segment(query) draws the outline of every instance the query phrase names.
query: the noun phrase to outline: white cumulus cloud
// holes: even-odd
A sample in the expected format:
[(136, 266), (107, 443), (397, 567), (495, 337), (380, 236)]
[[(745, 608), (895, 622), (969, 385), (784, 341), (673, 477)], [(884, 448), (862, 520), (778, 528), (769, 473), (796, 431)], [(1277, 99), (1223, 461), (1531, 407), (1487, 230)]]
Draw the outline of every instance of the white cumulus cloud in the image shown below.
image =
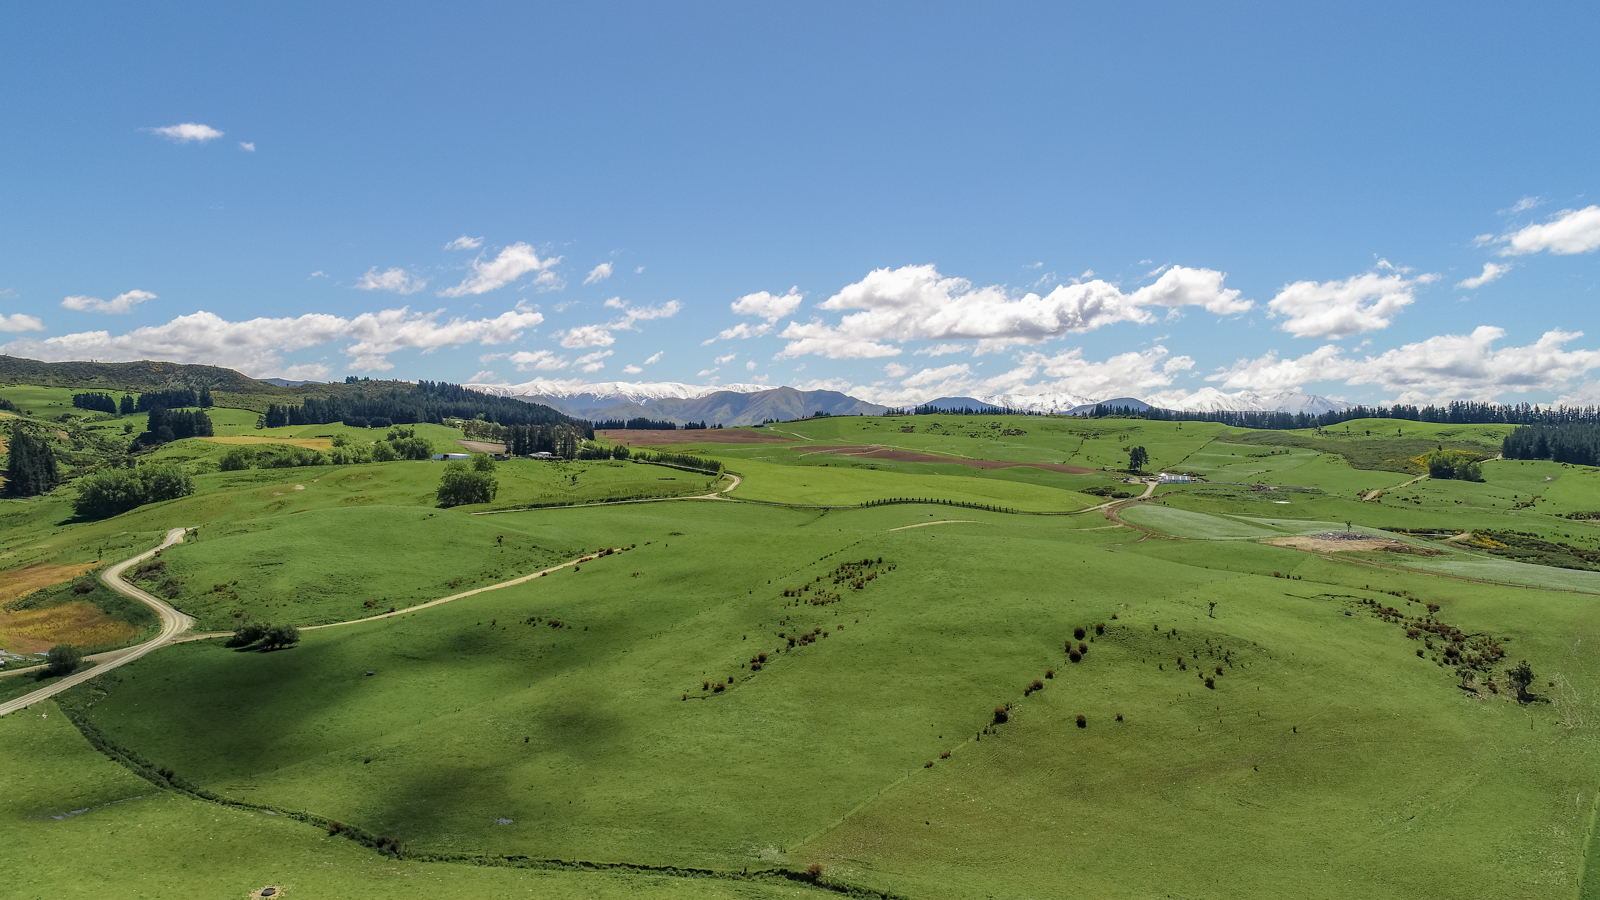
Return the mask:
[(1349, 385), (1375, 385), (1395, 395), (1395, 402), (1420, 403), (1462, 400), (1492, 401), (1508, 393), (1559, 392), (1600, 365), (1600, 350), (1566, 349), (1566, 345), (1582, 336), (1582, 332), (1547, 331), (1535, 343), (1519, 347), (1497, 348), (1493, 345), (1507, 333), (1495, 326), (1480, 326), (1467, 335), (1440, 335), (1369, 356), (1346, 355), (1340, 347), (1327, 345), (1296, 359), (1281, 359), (1273, 352), (1253, 360), (1243, 360), (1206, 380), (1222, 382), (1224, 387), (1266, 391), (1292, 390), (1317, 381), (1341, 381)]
[(1503, 256), (1526, 255), (1547, 251), (1557, 255), (1568, 255), (1592, 252), (1600, 248), (1600, 206), (1593, 205), (1577, 210), (1564, 210), (1547, 222), (1527, 226), (1493, 240), (1504, 245), (1499, 252)]
[(119, 295), (108, 301), (93, 297), (80, 295), (65, 297), (61, 303), (61, 307), (70, 310), (114, 314), (129, 314), (135, 305), (158, 297), (154, 293), (141, 290), (132, 290)]
[(640, 366), (632, 364), (627, 364), (622, 371), (626, 374), (632, 375), (641, 373), (644, 371)]
[(561, 333), (560, 342), (562, 347), (572, 349), (599, 346), (608, 346), (614, 343), (615, 339), (607, 325), (601, 324), (591, 324), (567, 329)]
[(1015, 299), (999, 286), (975, 287), (965, 279), (941, 276), (932, 264), (876, 270), (819, 305), (827, 311), (861, 310), (843, 316), (837, 324), (791, 322), (780, 335), (789, 340), (780, 357), (816, 354), (834, 358), (870, 358), (901, 354), (899, 343), (910, 340), (975, 340), (977, 353), (998, 351), (1014, 345), (1035, 344), (1071, 333), (1087, 332), (1118, 322), (1150, 323), (1156, 320), (1146, 307), (1180, 308), (1194, 305), (1217, 314), (1238, 314), (1253, 307), (1235, 291), (1223, 287), (1224, 273), (1178, 266), (1170, 267), (1156, 282), (1128, 293), (1102, 279), (1058, 286), (1042, 297), (1034, 292)]
[(223, 132), (206, 125), (198, 123), (183, 123), (176, 125), (160, 127), (148, 129), (153, 133), (178, 143), (199, 142), (206, 142), (223, 136)]
[(613, 273), (613, 264), (610, 262), (605, 262), (596, 266), (588, 273), (583, 282), (585, 285), (598, 283), (610, 277)]
[(470, 250), (477, 249), (483, 245), (483, 237), (474, 238), (466, 235), (462, 235), (444, 245), (444, 249), (449, 250)]
[(256, 150), (256, 146), (254, 142), (243, 142), (239, 142), (239, 147), (246, 152), (254, 153)]
[(1300, 281), (1285, 286), (1268, 304), (1272, 314), (1287, 318), (1281, 328), (1297, 337), (1341, 338), (1348, 335), (1386, 328), (1404, 307), (1414, 302), (1416, 288), (1438, 279), (1438, 275), (1426, 274), (1413, 278), (1407, 277), (1407, 272), (1380, 261), (1378, 270), (1344, 279), (1324, 282)]
[(342, 351), (351, 358), (350, 369), (376, 371), (393, 368), (386, 355), (405, 348), (427, 351), (474, 342), (489, 345), (509, 343), (543, 320), (539, 313), (508, 312), (494, 318), (438, 320), (443, 311), (421, 313), (402, 308), (363, 313), (352, 318), (323, 314), (231, 321), (204, 310), (175, 318), (165, 324), (142, 327), (116, 336), (105, 330), (74, 333), (38, 340), (17, 340), (0, 347), (0, 352), (49, 361), (81, 360), (126, 361), (149, 359), (227, 366), (262, 378), (286, 371), (280, 354), (336, 341), (349, 341)]
[(790, 314), (799, 307), (803, 299), (803, 294), (799, 292), (797, 286), (793, 286), (784, 295), (775, 295), (765, 290), (743, 296), (731, 303), (730, 307), (735, 314), (765, 318), (770, 322)]
[(20, 332), (45, 330), (42, 320), (37, 317), (20, 313), (18, 314), (0, 315), (0, 332)]
[(414, 276), (400, 268), (391, 268), (380, 273), (373, 267), (353, 286), (357, 289), (389, 291), (406, 295), (422, 290), (426, 285), (426, 280)]
[(562, 257), (539, 258), (531, 245), (520, 242), (504, 248), (493, 260), (486, 261), (481, 257), (472, 262), (474, 274), (458, 285), (441, 292), (441, 296), (456, 297), (481, 294), (497, 289), (515, 281), (525, 274), (536, 273), (533, 283), (539, 289), (559, 289), (561, 282), (552, 270)]
[(1491, 262), (1486, 262), (1481, 274), (1464, 279), (1456, 284), (1455, 288), (1476, 289), (1499, 279), (1511, 269), (1511, 265), (1504, 265)]

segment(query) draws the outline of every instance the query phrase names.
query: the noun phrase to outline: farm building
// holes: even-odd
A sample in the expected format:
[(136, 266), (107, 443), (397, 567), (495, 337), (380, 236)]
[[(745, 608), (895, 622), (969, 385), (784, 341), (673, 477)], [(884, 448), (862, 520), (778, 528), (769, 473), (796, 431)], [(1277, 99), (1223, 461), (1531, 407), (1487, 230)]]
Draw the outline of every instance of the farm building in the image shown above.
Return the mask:
[(466, 460), (471, 458), (471, 455), (466, 453), (446, 453), (442, 454), (433, 454), (432, 459), (437, 460)]
[(1193, 479), (1188, 474), (1161, 472), (1158, 477), (1158, 483), (1163, 484), (1184, 484), (1191, 483)]

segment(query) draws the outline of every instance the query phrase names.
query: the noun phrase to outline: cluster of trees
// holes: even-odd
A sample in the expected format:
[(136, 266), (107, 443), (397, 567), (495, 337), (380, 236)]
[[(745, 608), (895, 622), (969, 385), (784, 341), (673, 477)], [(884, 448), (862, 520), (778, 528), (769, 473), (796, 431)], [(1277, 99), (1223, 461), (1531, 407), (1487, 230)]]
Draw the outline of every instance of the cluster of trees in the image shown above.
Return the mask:
[(211, 408), (213, 403), (209, 387), (202, 385), (198, 391), (189, 387), (141, 393), (134, 404), (134, 412), (146, 412), (158, 406), (170, 409), (198, 407), (203, 408)]
[(644, 417), (636, 417), (626, 420), (605, 420), (594, 423), (594, 428), (598, 430), (618, 430), (622, 429), (637, 430), (677, 430), (679, 425), (669, 420), (655, 420)]
[[(309, 397), (298, 406), (270, 404), (264, 419), (265, 427), (341, 423), (358, 427), (388, 427), (395, 424), (442, 423), (446, 419), (481, 419), (504, 426), (565, 424), (584, 430), (586, 438), (592, 438), (592, 427), (563, 415), (548, 407), (515, 399), (484, 394), (449, 383), (422, 381), (413, 385), (405, 382), (376, 383), (370, 382), (352, 383), (351, 390), (321, 398)], [(375, 390), (373, 384), (387, 384), (387, 389)]]
[(1144, 467), (1149, 462), (1149, 457), (1145, 448), (1141, 446), (1137, 446), (1130, 449), (1129, 454), (1129, 470), (1133, 472), (1142, 472)]
[(61, 480), (53, 449), (46, 439), (36, 434), (19, 419), (13, 421), (9, 439), (5, 491), (6, 495), (16, 497), (34, 496), (45, 493), (55, 488)]
[(1574, 423), (1532, 425), (1515, 428), (1502, 441), (1502, 455), (1508, 459), (1548, 459), (1558, 462), (1593, 466), (1600, 465), (1600, 424), (1574, 422)]
[(909, 410), (891, 408), (882, 415), (888, 416), (909, 415), (952, 415), (975, 416), (1000, 415), (1043, 415), (1035, 410), (1016, 409), (1000, 406), (969, 407), (937, 406), (924, 404)]
[(1455, 450), (1445, 450), (1441, 448), (1426, 454), (1424, 461), (1431, 478), (1483, 482), (1479, 455)]
[(618, 447), (625, 452), (622, 456), (613, 456), (613, 458), (630, 458), (640, 462), (664, 464), (719, 476), (723, 470), (723, 464), (718, 461), (690, 454), (669, 452), (655, 452), (635, 450), (629, 453), (624, 448)]
[(396, 427), (390, 429), (385, 440), (368, 445), (352, 442), (344, 435), (335, 435), (332, 449), (326, 452), (291, 446), (280, 446), (265, 450), (247, 446), (233, 446), (225, 453), (219, 463), (221, 471), (240, 471), (254, 468), (269, 469), (329, 465), (344, 465), (402, 460), (424, 460), (432, 457), (432, 445), (427, 439), (416, 435), (414, 428)]
[(475, 454), (470, 461), (454, 460), (447, 463), (437, 493), (439, 506), (448, 508), (460, 505), (489, 502), (494, 499), (498, 488), (498, 481), (494, 474), (496, 464), (486, 454)]
[(183, 438), (214, 436), (213, 424), (208, 415), (200, 409), (186, 410), (176, 410), (157, 405), (150, 408), (147, 423), (147, 430), (136, 439), (136, 444), (146, 446), (160, 444)]
[(214, 405), (209, 387), (203, 385), (197, 390), (189, 387), (147, 392), (139, 395), (125, 394), (119, 399), (105, 392), (85, 392), (73, 394), (72, 401), (74, 407), (121, 416), (151, 411), (157, 408), (175, 409), (184, 408), (209, 408)]
[(290, 625), (278, 625), (251, 622), (241, 625), (225, 643), (227, 647), (239, 649), (251, 648), (265, 651), (278, 649), (296, 644), (300, 639), (298, 629)]
[(193, 478), (179, 466), (172, 464), (140, 466), (134, 469), (108, 469), (86, 475), (77, 480), (78, 495), (74, 502), (74, 510), (78, 518), (88, 520), (106, 518), (145, 504), (184, 497), (194, 493)]
[(117, 398), (105, 393), (97, 392), (75, 393), (72, 398), (73, 407), (94, 411), (104, 412), (111, 415), (121, 415), (132, 411), (134, 403), (130, 395), (124, 395), (120, 403)]
[(593, 428), (585, 430), (573, 424), (519, 425), (505, 428), (501, 437), (511, 455), (522, 456), (540, 452), (547, 452), (565, 460), (577, 457), (580, 441), (593, 438)]

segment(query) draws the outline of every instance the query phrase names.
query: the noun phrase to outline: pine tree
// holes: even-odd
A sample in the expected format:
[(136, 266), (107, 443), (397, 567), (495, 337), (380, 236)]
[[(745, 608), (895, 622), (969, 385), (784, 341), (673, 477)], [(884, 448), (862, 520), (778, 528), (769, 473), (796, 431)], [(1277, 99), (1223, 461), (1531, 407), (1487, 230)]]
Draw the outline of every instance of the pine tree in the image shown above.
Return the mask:
[(61, 481), (53, 451), (49, 443), (26, 430), (20, 418), (13, 423), (9, 444), (5, 491), (10, 496), (32, 496), (45, 493), (53, 489)]

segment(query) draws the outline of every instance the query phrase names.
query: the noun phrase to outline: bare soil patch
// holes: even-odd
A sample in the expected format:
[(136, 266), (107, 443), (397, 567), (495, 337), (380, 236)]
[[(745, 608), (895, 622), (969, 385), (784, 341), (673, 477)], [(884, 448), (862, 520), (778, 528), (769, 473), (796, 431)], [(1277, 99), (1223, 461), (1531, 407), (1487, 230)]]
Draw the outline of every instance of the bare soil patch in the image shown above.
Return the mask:
[(205, 441), (222, 444), (234, 445), (275, 444), (295, 446), (315, 450), (326, 450), (331, 449), (333, 445), (331, 439), (325, 438), (300, 438), (278, 437), (246, 436), (218, 436), (199, 438)]
[(614, 429), (597, 432), (597, 435), (613, 443), (629, 446), (646, 446), (697, 443), (724, 443), (731, 444), (754, 443), (791, 443), (794, 439), (770, 431), (753, 429), (727, 429), (655, 430)]
[(881, 459), (904, 462), (957, 464), (987, 470), (1026, 466), (1069, 474), (1100, 474), (1095, 470), (1083, 467), (1060, 464), (975, 459), (947, 457), (912, 451), (873, 446), (817, 446), (798, 448), (803, 452), (820, 452), (844, 454), (860, 458)]
[(108, 616), (93, 605), (82, 602), (70, 602), (59, 606), (38, 610), (0, 611), (0, 646), (13, 653), (38, 653), (62, 642), (89, 647), (123, 642), (135, 635), (138, 629), (128, 623)]
[(40, 589), (72, 580), (87, 571), (95, 567), (95, 562), (75, 565), (36, 565), (0, 573), (0, 604), (19, 598)]
[(506, 453), (506, 444), (499, 442), (468, 440), (456, 439), (456, 443), (471, 451), (481, 453)]
[(1398, 540), (1345, 533), (1328, 533), (1316, 535), (1283, 537), (1271, 539), (1267, 543), (1277, 546), (1323, 552), (1384, 551), (1412, 555), (1431, 556), (1442, 555), (1442, 551), (1417, 547)]

